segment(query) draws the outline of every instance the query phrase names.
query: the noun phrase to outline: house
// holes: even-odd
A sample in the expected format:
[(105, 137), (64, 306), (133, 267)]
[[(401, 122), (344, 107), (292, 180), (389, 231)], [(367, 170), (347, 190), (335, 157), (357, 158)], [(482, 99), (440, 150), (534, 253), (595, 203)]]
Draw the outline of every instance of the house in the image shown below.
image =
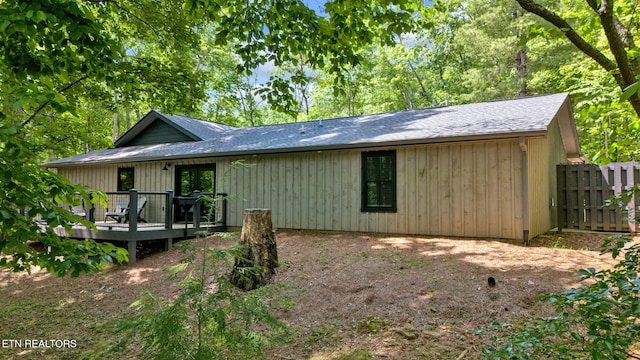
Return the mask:
[[(45, 166), (53, 168), (72, 181), (104, 191), (127, 190), (132, 187), (140, 191), (157, 192), (173, 189), (176, 196), (191, 194), (195, 189), (211, 193), (226, 193), (230, 197), (226, 221), (229, 226), (241, 226), (244, 208), (271, 208), (275, 228), (309, 229), (513, 239), (527, 240), (556, 226), (556, 165), (582, 161), (569, 94), (557, 94), (464, 105), (246, 128), (239, 128), (151, 111), (117, 141), (112, 148), (49, 162)], [(251, 166), (236, 169), (232, 164), (239, 160)]]

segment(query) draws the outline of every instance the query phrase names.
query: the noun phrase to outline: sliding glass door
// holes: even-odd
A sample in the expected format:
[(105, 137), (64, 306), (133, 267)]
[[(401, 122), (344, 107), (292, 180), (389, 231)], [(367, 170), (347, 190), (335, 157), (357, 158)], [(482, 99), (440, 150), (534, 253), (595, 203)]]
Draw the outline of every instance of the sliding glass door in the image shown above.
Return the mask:
[[(176, 196), (193, 196), (197, 189), (202, 195), (215, 196), (215, 164), (204, 164), (202, 165), (182, 165), (176, 166)], [(193, 211), (196, 209), (190, 208), (186, 209), (178, 206), (175, 210), (175, 221), (184, 221), (187, 214), (189, 219), (193, 219)], [(204, 217), (206, 217), (207, 211), (206, 206), (202, 206), (200, 213), (201, 221), (205, 221)]]

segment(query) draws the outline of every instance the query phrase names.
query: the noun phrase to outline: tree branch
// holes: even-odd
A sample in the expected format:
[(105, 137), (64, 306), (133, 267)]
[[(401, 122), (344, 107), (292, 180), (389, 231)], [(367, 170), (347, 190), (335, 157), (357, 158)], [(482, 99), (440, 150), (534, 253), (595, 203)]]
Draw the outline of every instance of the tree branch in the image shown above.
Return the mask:
[(116, 2), (111, 0), (112, 1), (107, 1), (112, 4), (116, 7), (116, 8), (120, 10), (139, 21), (143, 24), (147, 26), (154, 34), (160, 38), (161, 37), (159, 33), (155, 28), (155, 27), (148, 22), (142, 18), (133, 13)]
[[(621, 90), (632, 84), (636, 81), (634, 72), (627, 56), (621, 36), (616, 27), (613, 11), (613, 0), (593, 0), (585, 0), (588, 4), (596, 13), (600, 17), (602, 27), (607, 37), (610, 49), (616, 61), (611, 60), (596, 48), (590, 44), (579, 35), (564, 18), (536, 3), (535, 0), (516, 0), (524, 9), (539, 16), (553, 25), (562, 31), (567, 39), (573, 43), (579, 50), (596, 61), (599, 65), (613, 76)], [(640, 99), (636, 93), (628, 99), (638, 117), (640, 117)]]
[[(48, 100), (47, 101), (40, 105), (21, 125), (23, 127), (25, 126), (33, 120), (45, 107), (51, 103), (51, 102), (52, 101)], [(57, 91), (61, 93), (63, 93), (82, 81), (88, 78), (88, 75), (84, 75), (78, 79), (58, 90)]]
[[(579, 35), (564, 18), (563, 18), (536, 3), (532, 0), (516, 0), (524, 9), (539, 16), (562, 31), (567, 39), (573, 43), (578, 49), (598, 63), (601, 67), (610, 72), (615, 72), (617, 69), (617, 65), (596, 48), (590, 44)], [(612, 74), (615, 78), (616, 74)]]
[[(607, 38), (610, 49), (617, 63), (617, 67), (620, 75), (616, 79), (621, 89), (623, 89), (637, 81), (632, 65), (628, 57), (625, 49), (625, 45), (622, 39), (622, 35), (618, 32), (618, 28), (615, 19), (613, 7), (613, 0), (601, 0), (600, 6), (593, 0), (587, 0), (587, 2), (598, 15), (600, 18), (602, 27)], [(635, 94), (629, 98), (629, 101), (638, 115), (640, 117), (640, 98)]]

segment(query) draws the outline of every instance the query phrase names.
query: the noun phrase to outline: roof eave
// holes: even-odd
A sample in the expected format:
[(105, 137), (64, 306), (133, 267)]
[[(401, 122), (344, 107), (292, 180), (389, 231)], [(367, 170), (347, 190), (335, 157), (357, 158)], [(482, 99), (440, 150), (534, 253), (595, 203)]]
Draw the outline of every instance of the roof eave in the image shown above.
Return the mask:
[(486, 141), (512, 139), (517, 140), (520, 136), (531, 137), (544, 137), (547, 133), (546, 129), (529, 131), (493, 134), (475, 135), (435, 138), (405, 140), (381, 142), (368, 142), (347, 144), (325, 145), (268, 149), (246, 149), (233, 151), (219, 152), (210, 152), (195, 154), (186, 154), (167, 156), (154, 156), (134, 158), (123, 158), (104, 160), (70, 162), (68, 163), (49, 163), (42, 165), (49, 168), (60, 168), (76, 166), (108, 165), (110, 164), (176, 160), (197, 158), (246, 156), (291, 153), (327, 151), (401, 146), (424, 145), (432, 144), (476, 141)]

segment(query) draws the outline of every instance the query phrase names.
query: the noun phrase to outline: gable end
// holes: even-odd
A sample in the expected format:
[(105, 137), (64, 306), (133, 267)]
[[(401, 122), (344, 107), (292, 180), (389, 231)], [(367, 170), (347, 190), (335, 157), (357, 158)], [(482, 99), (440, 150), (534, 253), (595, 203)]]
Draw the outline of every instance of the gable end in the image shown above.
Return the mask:
[(194, 141), (194, 139), (188, 136), (174, 127), (161, 120), (156, 119), (142, 132), (128, 142), (125, 146), (149, 145), (166, 143), (170, 143)]
[(198, 141), (202, 140), (201, 138), (174, 123), (158, 112), (152, 110), (114, 143), (114, 147), (117, 148), (140, 145), (149, 145), (180, 142), (191, 141)]

